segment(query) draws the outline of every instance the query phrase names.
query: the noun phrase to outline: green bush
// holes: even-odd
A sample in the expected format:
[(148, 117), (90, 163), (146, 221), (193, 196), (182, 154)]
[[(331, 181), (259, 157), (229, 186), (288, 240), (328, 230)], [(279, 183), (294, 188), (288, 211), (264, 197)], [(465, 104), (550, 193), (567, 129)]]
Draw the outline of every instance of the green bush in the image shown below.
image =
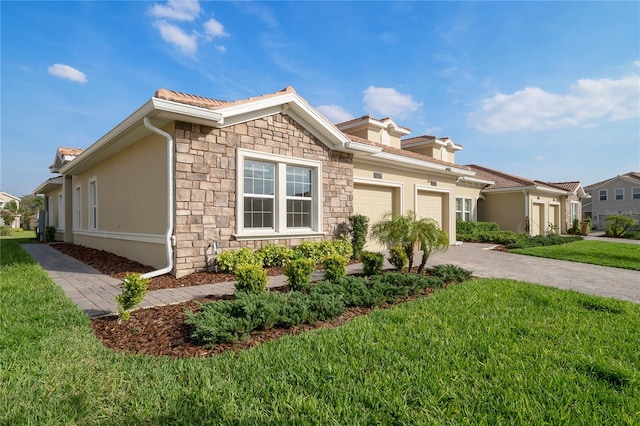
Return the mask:
[(256, 294), (264, 292), (266, 286), (268, 281), (268, 277), (266, 272), (262, 267), (257, 265), (244, 264), (236, 266), (236, 276), (237, 280), (235, 287), (237, 291)]
[(286, 266), (284, 272), (287, 277), (288, 286), (293, 290), (300, 290), (307, 286), (310, 282), (312, 274), (315, 268), (315, 263), (313, 260), (305, 258), (301, 258), (292, 261)]
[(572, 226), (567, 230), (568, 234), (575, 235), (579, 235), (580, 233), (580, 221), (578, 218), (574, 218), (572, 224)]
[(331, 281), (343, 276), (347, 275), (346, 266), (347, 259), (337, 254), (327, 256), (324, 260), (324, 268), (325, 272), (324, 279)]
[(364, 215), (357, 214), (355, 215), (349, 216), (350, 230), (352, 238), (351, 242), (353, 251), (352, 259), (360, 259), (364, 246), (366, 242), (366, 238), (368, 233), (369, 218)]
[(565, 236), (554, 234), (549, 234), (545, 236), (541, 235), (535, 236), (526, 236), (512, 243), (506, 245), (510, 249), (521, 248), (526, 248), (542, 246), (558, 245), (583, 240), (583, 237), (579, 235)]
[(487, 232), (498, 231), (499, 227), (497, 223), (493, 222), (474, 222), (458, 220), (456, 222), (456, 234), (462, 234), (467, 235), (482, 232)]
[(50, 242), (55, 240), (56, 234), (56, 228), (53, 226), (47, 226), (45, 229), (45, 238), (47, 242)]
[(431, 275), (440, 278), (443, 282), (450, 283), (457, 283), (462, 282), (468, 280), (471, 276), (471, 272), (467, 270), (456, 265), (436, 265), (432, 270)]
[(397, 287), (403, 287), (407, 289), (408, 294), (414, 294), (425, 288), (440, 288), (444, 286), (444, 282), (440, 277), (412, 274), (406, 274), (394, 272), (390, 272), (371, 278), (369, 282), (377, 281), (384, 282)]
[(628, 216), (618, 215), (613, 215), (615, 216), (610, 216), (605, 219), (606, 227), (605, 232), (607, 236), (616, 237), (624, 237), (627, 231), (632, 230), (638, 222), (634, 219)]
[(377, 253), (373, 252), (363, 251), (361, 254), (361, 259), (363, 266), (363, 274), (366, 276), (376, 275), (381, 274), (384, 262), (384, 257), (381, 253)]
[(294, 253), (292, 249), (286, 246), (282, 245), (267, 244), (261, 248), (257, 251), (258, 255), (263, 259), (263, 266), (268, 268), (269, 267), (284, 267), (289, 261), (293, 259)]
[(9, 226), (0, 226), (0, 236), (10, 236), (12, 235), (11, 228), (7, 227)]
[(394, 266), (397, 271), (402, 271), (408, 264), (408, 258), (406, 252), (404, 248), (399, 246), (395, 246), (390, 249), (388, 259), (390, 263)]
[(115, 299), (118, 305), (118, 314), (120, 322), (127, 321), (130, 316), (130, 311), (135, 308), (138, 304), (142, 302), (148, 290), (148, 286), (150, 279), (146, 278), (142, 278), (140, 274), (134, 273), (127, 273), (122, 284), (122, 294), (116, 295)]
[(239, 265), (253, 265), (262, 266), (263, 261), (259, 253), (254, 252), (251, 248), (246, 247), (239, 249), (230, 249), (223, 251), (216, 256), (216, 262), (220, 267), (220, 271), (226, 273), (236, 273), (236, 270)]
[(304, 258), (313, 260), (315, 264), (321, 264), (327, 256), (334, 255), (336, 254), (348, 259), (352, 258), (353, 250), (347, 236), (343, 235), (335, 240), (315, 241), (305, 241), (299, 244), (294, 250), (294, 258), (299, 259)]

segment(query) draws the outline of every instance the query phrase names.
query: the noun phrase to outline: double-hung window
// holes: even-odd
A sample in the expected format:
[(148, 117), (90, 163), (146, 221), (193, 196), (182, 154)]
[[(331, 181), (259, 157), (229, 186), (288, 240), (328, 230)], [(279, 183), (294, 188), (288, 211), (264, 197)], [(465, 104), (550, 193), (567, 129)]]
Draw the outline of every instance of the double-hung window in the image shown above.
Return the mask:
[(616, 188), (615, 191), (615, 200), (624, 200), (624, 188)]
[(472, 199), (468, 198), (456, 198), (456, 219), (468, 222), (472, 220), (471, 209), (472, 211)]
[(632, 189), (632, 199), (640, 199), (640, 187), (635, 187), (633, 188)]
[(81, 186), (79, 185), (75, 187), (74, 194), (73, 204), (74, 208), (74, 215), (73, 217), (74, 221), (73, 225), (74, 229), (80, 229), (82, 226), (82, 207)]
[(322, 162), (313, 160), (301, 159), (257, 152), (238, 148), (238, 192), (239, 197), (236, 234), (236, 238), (261, 236), (274, 238), (291, 235), (312, 235), (321, 233), (322, 221)]
[(600, 190), (599, 193), (599, 201), (607, 201), (607, 197), (608, 195), (607, 190)]
[(89, 229), (94, 230), (98, 229), (98, 197), (97, 182), (96, 178), (92, 178), (94, 179), (89, 180), (88, 187), (88, 195), (89, 225)]

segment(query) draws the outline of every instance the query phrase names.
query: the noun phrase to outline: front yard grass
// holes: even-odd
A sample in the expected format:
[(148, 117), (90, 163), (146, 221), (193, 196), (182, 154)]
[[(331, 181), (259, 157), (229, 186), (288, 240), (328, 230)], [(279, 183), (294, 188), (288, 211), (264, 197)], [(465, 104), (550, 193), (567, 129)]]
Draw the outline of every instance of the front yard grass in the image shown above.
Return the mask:
[(640, 412), (640, 305), (508, 280), (478, 279), (436, 291), (434, 295), (359, 317), (338, 328), (314, 330), (305, 334), (272, 341), (245, 351), (207, 358), (177, 359), (113, 353), (93, 337), (88, 320), (64, 295), (61, 289), (17, 246), (18, 240), (0, 240), (3, 255), (0, 259), (0, 424), (333, 424), (634, 424)]
[(510, 250), (510, 252), (541, 257), (585, 263), (634, 270), (640, 270), (640, 245), (634, 244), (603, 241), (583, 240), (560, 245), (546, 246)]

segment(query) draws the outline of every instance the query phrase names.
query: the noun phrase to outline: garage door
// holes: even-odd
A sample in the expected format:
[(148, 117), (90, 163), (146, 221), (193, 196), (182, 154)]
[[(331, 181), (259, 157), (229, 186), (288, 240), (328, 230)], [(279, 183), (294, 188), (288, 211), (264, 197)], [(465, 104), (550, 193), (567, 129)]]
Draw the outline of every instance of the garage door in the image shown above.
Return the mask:
[(535, 236), (538, 235), (544, 235), (544, 204), (537, 203), (533, 203), (531, 213), (531, 235)]
[(436, 192), (430, 192), (418, 191), (417, 209), (416, 213), (419, 218), (430, 218), (435, 220), (442, 229), (444, 220), (444, 208), (445, 194)]
[[(354, 213), (364, 215), (369, 218), (369, 228), (378, 221), (381, 220), (385, 213), (394, 211), (393, 198), (394, 188), (360, 184), (354, 184)], [(368, 237), (365, 249), (374, 251), (387, 249)]]
[(551, 205), (549, 208), (549, 223), (551, 227), (558, 227), (556, 232), (555, 230), (555, 232), (559, 234), (561, 230), (559, 228), (560, 223), (559, 216), (559, 206), (557, 205)]

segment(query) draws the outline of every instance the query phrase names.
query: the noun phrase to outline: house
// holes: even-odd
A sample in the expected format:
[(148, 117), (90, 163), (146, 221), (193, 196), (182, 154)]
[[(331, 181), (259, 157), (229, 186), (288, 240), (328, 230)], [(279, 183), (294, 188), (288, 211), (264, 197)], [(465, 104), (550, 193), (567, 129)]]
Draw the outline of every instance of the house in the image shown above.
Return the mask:
[[(410, 131), (389, 117), (380, 119), (365, 116), (334, 125), (289, 86), (278, 92), (236, 101), (225, 101), (161, 89), (153, 97), (84, 151), (58, 151), (51, 171), (58, 175), (39, 186), (34, 192), (45, 195), (49, 224), (58, 228), (57, 239), (109, 251), (159, 269), (146, 276), (172, 273), (179, 277), (202, 269), (214, 246), (221, 250), (240, 247), (259, 248), (267, 243), (296, 245), (305, 240), (329, 239), (339, 234), (352, 214), (367, 214), (372, 224), (388, 212), (403, 213), (412, 209), (419, 217), (434, 218), (455, 242), (456, 219), (477, 220), (477, 206), (485, 187), (496, 184), (470, 167), (455, 163), (455, 154), (463, 147), (450, 139), (431, 136), (410, 137)], [(373, 240), (367, 242), (368, 250), (380, 249)]]
[(586, 186), (584, 189), (591, 197), (582, 201), (582, 207), (584, 218), (591, 218), (595, 228), (601, 230), (605, 229), (606, 223), (606, 218), (613, 215), (622, 215), (627, 216), (640, 221), (640, 172), (629, 172)]
[[(0, 210), (4, 210), (6, 205), (12, 201), (15, 202), (17, 208), (19, 208), (20, 202), (20, 198), (3, 191), (0, 191)], [(4, 224), (4, 219), (0, 218), (0, 225), (6, 225), (12, 228), (18, 228), (21, 226), (20, 219), (20, 215), (16, 215), (11, 223)]]
[(555, 183), (533, 180), (509, 174), (477, 165), (469, 165), (469, 168), (475, 171), (478, 177), (494, 181), (494, 183), (483, 188), (481, 192), (482, 198), (477, 204), (477, 221), (490, 221), (498, 223), (501, 229), (527, 233), (531, 235), (544, 235), (548, 233), (566, 233), (573, 223), (574, 219), (581, 219), (581, 202), (587, 195), (579, 182), (567, 182)]

